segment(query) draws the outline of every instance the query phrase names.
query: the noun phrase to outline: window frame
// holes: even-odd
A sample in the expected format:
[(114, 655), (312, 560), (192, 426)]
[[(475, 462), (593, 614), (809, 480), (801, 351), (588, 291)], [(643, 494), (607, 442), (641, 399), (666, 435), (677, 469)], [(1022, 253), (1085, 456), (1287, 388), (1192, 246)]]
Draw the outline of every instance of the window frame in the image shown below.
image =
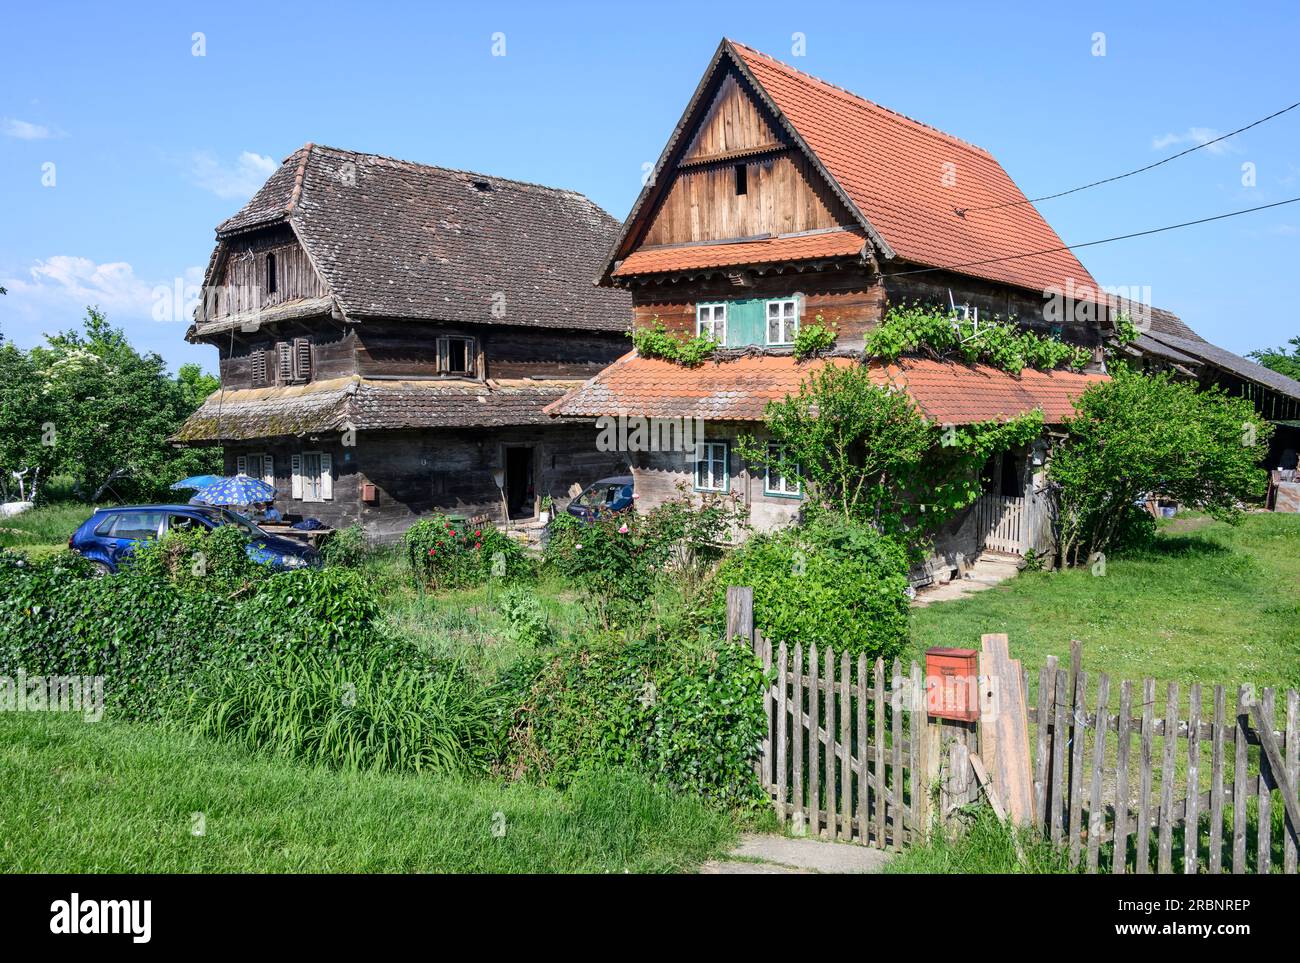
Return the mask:
[[(692, 466), (694, 491), (727, 494), (730, 490), (731, 479), (730, 472), (730, 462), (731, 446), (728, 440), (706, 440), (698, 443)], [(711, 452), (720, 447), (722, 451), (721, 461), (722, 471), (721, 484), (716, 487), (711, 487), (701, 484), (700, 465), (708, 465), (711, 475), (713, 465), (719, 461)], [(708, 479), (716, 483), (718, 480), (716, 476)]]
[[(436, 365), (438, 374), (453, 377), (478, 378), (478, 339), (468, 335), (439, 335), (436, 340)], [(451, 341), (465, 342), (465, 370), (452, 370), (451, 365)]]
[[(768, 460), (764, 467), (764, 496), (792, 499), (802, 499), (802, 479), (800, 465), (794, 461), (787, 461), (788, 465), (793, 467), (793, 476), (781, 473), (777, 477), (782, 481), (782, 488), (778, 489), (772, 486), (772, 460), (781, 458), (779, 454), (782, 446), (770, 442), (767, 447), (768, 453)], [(788, 490), (787, 484), (792, 476), (795, 481), (794, 491)]]
[[(801, 310), (800, 297), (794, 296), (783, 298), (774, 298), (766, 300), (764, 308), (764, 317), (765, 325), (764, 329), (766, 346), (790, 346), (794, 344), (800, 327)], [(787, 338), (787, 340), (772, 340), (772, 320), (771, 311), (774, 306), (778, 307), (778, 313), (779, 333)], [(786, 319), (781, 307), (789, 304), (792, 308), (792, 329), (786, 330)]]
[[(696, 314), (695, 337), (703, 336), (701, 312), (706, 309), (716, 315), (716, 310), (721, 309), (721, 337), (710, 334), (711, 338), (719, 344), (725, 345), (727, 338), (727, 328), (729, 317), (728, 301), (715, 301), (711, 302), (700, 302), (696, 304)], [(715, 331), (719, 319), (715, 316), (710, 319), (710, 324)]]

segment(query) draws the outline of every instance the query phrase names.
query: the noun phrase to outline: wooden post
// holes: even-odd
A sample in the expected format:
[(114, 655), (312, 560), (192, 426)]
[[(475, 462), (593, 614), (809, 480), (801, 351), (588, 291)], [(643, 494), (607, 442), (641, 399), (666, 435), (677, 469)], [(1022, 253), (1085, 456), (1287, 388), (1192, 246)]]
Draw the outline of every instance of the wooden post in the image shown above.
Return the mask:
[(753, 587), (730, 586), (727, 590), (726, 601), (726, 638), (730, 640), (740, 637), (752, 642), (754, 637), (753, 610)]

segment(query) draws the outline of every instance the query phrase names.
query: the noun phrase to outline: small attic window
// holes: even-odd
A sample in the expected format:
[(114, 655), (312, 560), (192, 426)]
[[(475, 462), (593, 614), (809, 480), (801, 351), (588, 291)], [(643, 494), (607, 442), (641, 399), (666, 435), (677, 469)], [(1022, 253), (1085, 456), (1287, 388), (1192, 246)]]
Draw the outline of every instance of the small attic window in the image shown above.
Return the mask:
[(482, 180), (478, 180), (472, 182), (475, 189), (481, 192), (491, 192), (494, 188), (490, 182)]
[(735, 182), (735, 194), (739, 196), (747, 194), (747, 165), (743, 164), (738, 164), (734, 166)]
[(267, 280), (267, 290), (269, 294), (273, 294), (277, 292), (278, 288), (278, 283), (276, 257), (274, 253), (269, 253), (266, 258)]

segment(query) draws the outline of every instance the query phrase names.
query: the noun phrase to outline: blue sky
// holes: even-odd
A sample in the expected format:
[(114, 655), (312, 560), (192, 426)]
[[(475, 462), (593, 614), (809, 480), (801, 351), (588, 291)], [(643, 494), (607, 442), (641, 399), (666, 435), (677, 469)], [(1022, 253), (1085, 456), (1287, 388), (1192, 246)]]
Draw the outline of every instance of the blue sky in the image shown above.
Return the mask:
[[(185, 319), (155, 319), (155, 288), (195, 282), (209, 257), (215, 224), (236, 210), (275, 165), (308, 140), (577, 189), (621, 219), (639, 191), (643, 163), (655, 160), (720, 38), (726, 35), (992, 151), (1029, 196), (1054, 192), (1147, 163), (1300, 100), (1294, 67), (1300, 4), (1082, 3), (1060, 12), (1044, 4), (807, 4), (769, 3), (539, 4), (317, 3), (104, 4), (11, 4), (0, 39), (0, 285), (0, 333), (26, 346), (79, 320), (85, 303), (97, 302), (138, 343), (171, 361), (216, 362), (214, 349), (184, 344)], [(1237, 352), (1278, 344), (1300, 333), (1291, 285), (1300, 248), (1300, 204), (1210, 225), (1082, 250), (1079, 256), (1102, 284), (1148, 289), (1155, 304), (1174, 310), (1205, 337)], [(1300, 196), (1300, 108), (1254, 130), (1143, 175), (1039, 206), (1068, 244)], [(805, 55), (791, 56), (794, 33), (805, 35)], [(496, 33), (505, 34), (505, 56), (492, 56)], [(204, 56), (194, 56), (194, 33), (204, 34)], [(1255, 184), (1242, 184), (1246, 164), (1254, 165)]]

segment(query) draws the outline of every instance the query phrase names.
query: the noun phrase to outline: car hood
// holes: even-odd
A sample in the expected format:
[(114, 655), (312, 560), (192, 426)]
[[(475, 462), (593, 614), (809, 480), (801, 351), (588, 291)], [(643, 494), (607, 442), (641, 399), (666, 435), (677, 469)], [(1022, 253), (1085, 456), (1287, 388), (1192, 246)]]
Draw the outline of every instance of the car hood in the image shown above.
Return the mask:
[(267, 550), (278, 554), (305, 557), (315, 554), (315, 550), (304, 541), (284, 536), (268, 535), (254, 538), (252, 544), (263, 547)]

